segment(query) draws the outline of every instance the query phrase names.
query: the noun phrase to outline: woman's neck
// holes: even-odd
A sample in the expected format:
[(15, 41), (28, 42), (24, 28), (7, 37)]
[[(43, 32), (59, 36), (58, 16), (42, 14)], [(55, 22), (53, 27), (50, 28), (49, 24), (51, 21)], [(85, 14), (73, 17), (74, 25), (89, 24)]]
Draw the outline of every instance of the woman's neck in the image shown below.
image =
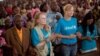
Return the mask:
[(39, 24), (38, 27), (41, 29), (43, 29), (44, 25)]
[(71, 17), (65, 16), (65, 18), (67, 21), (71, 20)]

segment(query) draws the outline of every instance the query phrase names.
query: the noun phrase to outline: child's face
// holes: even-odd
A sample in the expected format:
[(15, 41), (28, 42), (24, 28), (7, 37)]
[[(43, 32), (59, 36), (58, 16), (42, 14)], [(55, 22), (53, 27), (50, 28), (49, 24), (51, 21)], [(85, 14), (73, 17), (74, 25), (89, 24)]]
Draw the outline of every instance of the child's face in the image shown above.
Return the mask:
[(20, 13), (20, 8), (18, 7), (14, 9), (14, 13), (17, 13), (15, 14)]
[(26, 14), (26, 9), (22, 9), (24, 10), (21, 10), (21, 14)]

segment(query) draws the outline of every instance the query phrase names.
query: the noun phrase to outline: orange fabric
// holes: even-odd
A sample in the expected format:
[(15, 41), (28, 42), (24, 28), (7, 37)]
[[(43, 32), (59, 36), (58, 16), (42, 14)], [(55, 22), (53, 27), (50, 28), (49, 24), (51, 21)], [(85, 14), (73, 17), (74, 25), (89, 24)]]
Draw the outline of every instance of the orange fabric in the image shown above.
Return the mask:
[(18, 35), (21, 42), (22, 42), (22, 29), (20, 30), (16, 28), (17, 32)]

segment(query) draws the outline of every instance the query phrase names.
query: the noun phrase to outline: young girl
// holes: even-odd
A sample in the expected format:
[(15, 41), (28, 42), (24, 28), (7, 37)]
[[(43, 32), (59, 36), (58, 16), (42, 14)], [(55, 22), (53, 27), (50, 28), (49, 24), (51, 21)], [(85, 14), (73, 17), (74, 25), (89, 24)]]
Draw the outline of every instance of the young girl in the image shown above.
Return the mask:
[(96, 43), (97, 29), (94, 22), (95, 22), (95, 20), (92, 14), (92, 13), (89, 12), (88, 15), (87, 13), (83, 20), (81, 26), (80, 25), (79, 29), (82, 34), (82, 37), (81, 50), (82, 53), (88, 53), (86, 52), (96, 51), (97, 49)]
[(46, 21), (46, 14), (44, 13), (37, 13), (37, 16), (36, 14), (34, 20), (35, 18), (35, 26), (31, 31), (32, 45), (36, 47), (38, 51), (38, 52), (40, 55), (38, 56), (53, 56), (52, 45), (51, 46), (51, 41), (55, 36), (53, 33), (51, 36), (51, 31), (49, 26), (47, 26)]

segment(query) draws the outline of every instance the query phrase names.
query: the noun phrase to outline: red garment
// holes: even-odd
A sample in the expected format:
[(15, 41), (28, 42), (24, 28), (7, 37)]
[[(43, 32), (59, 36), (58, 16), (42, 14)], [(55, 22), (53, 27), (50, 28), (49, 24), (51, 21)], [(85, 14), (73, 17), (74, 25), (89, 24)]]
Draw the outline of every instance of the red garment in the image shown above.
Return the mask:
[(31, 17), (33, 18), (36, 12), (40, 12), (39, 8), (34, 8), (36, 9), (32, 8), (31, 10), (27, 10), (28, 13), (31, 13)]
[(33, 18), (36, 12), (40, 12), (39, 8), (35, 8), (35, 10), (33, 7), (31, 14), (33, 16)]
[(8, 15), (11, 15), (13, 13), (12, 8), (9, 8), (9, 7), (5, 9)]

